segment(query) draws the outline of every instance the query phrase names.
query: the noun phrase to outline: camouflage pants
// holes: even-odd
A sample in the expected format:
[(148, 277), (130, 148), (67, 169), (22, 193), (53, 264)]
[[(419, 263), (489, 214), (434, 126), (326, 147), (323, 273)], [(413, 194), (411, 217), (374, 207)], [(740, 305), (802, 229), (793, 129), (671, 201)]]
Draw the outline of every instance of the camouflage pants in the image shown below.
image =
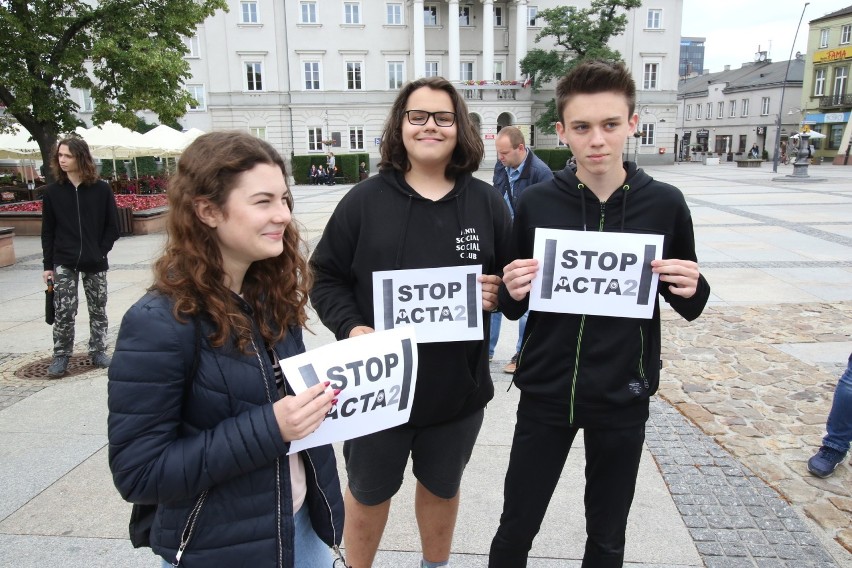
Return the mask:
[(55, 321), (53, 326), (54, 356), (72, 355), (75, 331), (75, 319), (78, 309), (78, 282), (81, 275), (89, 313), (90, 327), (89, 353), (104, 352), (106, 348), (108, 321), (106, 312), (107, 294), (106, 272), (89, 273), (78, 271), (68, 267), (59, 265), (54, 267), (54, 292)]

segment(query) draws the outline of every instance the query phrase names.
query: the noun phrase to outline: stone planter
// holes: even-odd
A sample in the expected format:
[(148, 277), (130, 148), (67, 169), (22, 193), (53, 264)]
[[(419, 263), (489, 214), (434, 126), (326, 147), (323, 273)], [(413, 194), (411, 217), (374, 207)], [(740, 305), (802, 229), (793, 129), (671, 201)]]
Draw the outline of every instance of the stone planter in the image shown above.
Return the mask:
[[(0, 226), (13, 227), (16, 236), (39, 236), (41, 232), (41, 212), (0, 212)], [(143, 235), (165, 231), (167, 207), (161, 207), (147, 210), (132, 212), (132, 235)]]
[(720, 163), (720, 158), (718, 157), (705, 157), (703, 160), (703, 164), (706, 165), (719, 165)]

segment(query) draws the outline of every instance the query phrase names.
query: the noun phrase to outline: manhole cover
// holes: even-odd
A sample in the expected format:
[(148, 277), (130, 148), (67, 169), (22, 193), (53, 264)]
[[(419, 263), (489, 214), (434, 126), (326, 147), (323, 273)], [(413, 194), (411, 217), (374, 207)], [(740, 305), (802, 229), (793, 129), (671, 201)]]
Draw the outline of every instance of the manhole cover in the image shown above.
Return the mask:
[[(54, 378), (48, 376), (47, 370), (53, 360), (53, 356), (30, 363), (14, 372), (14, 377), (24, 379), (30, 379), (53, 380)], [(59, 379), (82, 374), (94, 369), (90, 355), (71, 355), (66, 373), (61, 377), (56, 377)]]

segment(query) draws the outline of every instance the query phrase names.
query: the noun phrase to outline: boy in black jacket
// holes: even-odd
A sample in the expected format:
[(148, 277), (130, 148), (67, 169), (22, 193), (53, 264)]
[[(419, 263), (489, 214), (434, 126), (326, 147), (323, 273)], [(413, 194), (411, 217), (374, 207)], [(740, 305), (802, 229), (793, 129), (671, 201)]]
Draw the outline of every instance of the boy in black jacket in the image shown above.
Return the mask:
[[(577, 431), (583, 429), (586, 454), (586, 509), (587, 539), (582, 567), (606, 568), (622, 566), (627, 519), (634, 493), (650, 400), (658, 387), (660, 363), (660, 306), (655, 302), (652, 319), (644, 319), (530, 311), (514, 382), (521, 391), (516, 426), (504, 490), (504, 509), (490, 551), (489, 567), (524, 566)], [(652, 270), (659, 275), (659, 294), (682, 316), (691, 321), (700, 315), (709, 296), (709, 285), (698, 271), (691, 215), (680, 190), (654, 180), (633, 163), (621, 161), (624, 142), (636, 130), (635, 83), (623, 63), (582, 62), (558, 82), (556, 94), (560, 122), (556, 126), (560, 138), (570, 146), (577, 160), (576, 172), (566, 167), (550, 181), (529, 187), (518, 202), (513, 229), (513, 262), (506, 266), (498, 300), (505, 316), (517, 320), (528, 308), (531, 283), (537, 276), (539, 262), (532, 257), (536, 228), (653, 234), (664, 236), (662, 259), (651, 261)]]

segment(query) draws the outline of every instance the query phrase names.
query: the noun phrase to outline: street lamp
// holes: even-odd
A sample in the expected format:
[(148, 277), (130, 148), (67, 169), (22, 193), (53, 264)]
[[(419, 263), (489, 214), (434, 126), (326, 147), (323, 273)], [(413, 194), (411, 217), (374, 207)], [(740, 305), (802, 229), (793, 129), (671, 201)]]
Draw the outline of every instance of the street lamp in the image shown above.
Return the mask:
[(804, 14), (809, 2), (805, 2), (791, 47), (790, 55), (787, 62), (784, 79), (781, 91), (779, 109), (776, 127), (776, 137), (773, 160), (773, 173), (777, 173), (779, 161), (781, 127), (785, 90), (790, 66), (790, 62), (793, 56), (793, 52), (798, 34)]

